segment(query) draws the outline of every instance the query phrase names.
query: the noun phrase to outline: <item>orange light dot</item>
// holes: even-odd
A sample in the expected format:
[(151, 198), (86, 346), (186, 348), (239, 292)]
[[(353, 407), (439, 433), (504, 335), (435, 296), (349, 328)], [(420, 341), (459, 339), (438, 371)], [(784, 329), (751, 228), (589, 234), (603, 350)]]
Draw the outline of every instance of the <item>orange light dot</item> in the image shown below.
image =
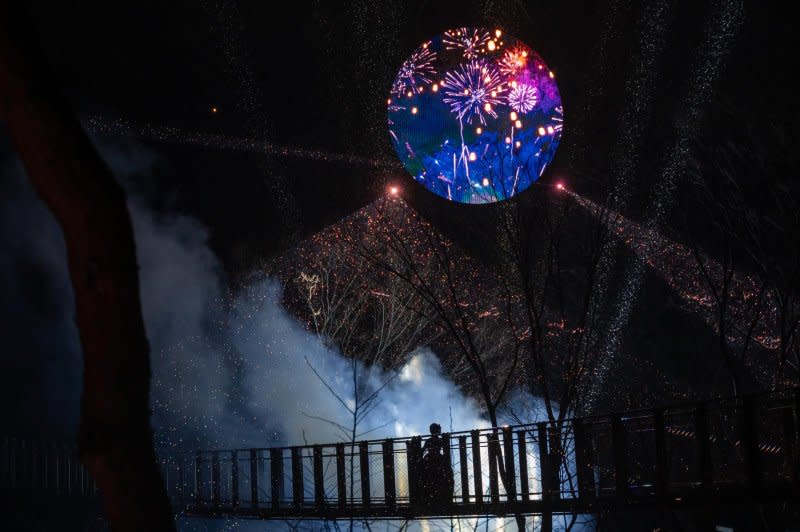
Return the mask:
[(527, 51), (522, 51), (521, 55), (523, 56), (521, 57), (527, 57), (528, 54)]
[(397, 186), (391, 186), (389, 189), (389, 193), (394, 196), (396, 196), (399, 192), (399, 190)]
[(514, 111), (513, 110), (510, 114), (510, 118), (512, 121), (517, 120), (517, 113)]
[(482, 184), (484, 187), (489, 186), (490, 183), (488, 178), (484, 177), (482, 181)]
[(564, 188), (564, 187), (563, 183), (558, 183), (556, 186), (557, 189), (559, 190), (563, 190)]
[(493, 51), (496, 49), (496, 45), (494, 41), (489, 41), (487, 45), (487, 47), (489, 51)]
[(520, 142), (519, 140), (515, 142), (515, 146), (518, 148), (521, 147), (521, 140)]
[(499, 37), (503, 34), (502, 33), (500, 29), (496, 29), (495, 32), (496, 37), (500, 38)]
[(546, 133), (546, 131), (544, 127), (539, 127), (538, 129), (538, 133), (540, 136), (544, 136)]
[(554, 128), (552, 126), (548, 126), (547, 128), (547, 132), (550, 134), (553, 134), (554, 132)]
[(479, 135), (482, 134), (482, 129), (481, 127), (477, 127), (476, 129), (476, 133)]
[(418, 91), (421, 93), (423, 92), (424, 88), (425, 87), (420, 87)]
[(521, 129), (522, 127), (522, 122), (520, 120), (516, 120), (515, 122), (515, 126), (517, 129)]
[(516, 80), (512, 80), (511, 82), (511, 86), (514, 88), (518, 87), (517, 86), (517, 82)]
[(218, 112), (218, 108), (216, 107), (212, 107), (211, 110), (212, 113), (216, 113)]
[(413, 92), (412, 91), (408, 91), (407, 93), (407, 97), (411, 97), (413, 96)]
[(511, 142), (511, 138), (507, 136), (506, 138), (505, 136), (505, 142), (506, 144), (510, 144)]
[(549, 73), (549, 76), (552, 80), (555, 76), (554, 74), (551, 70)]
[(476, 153), (474, 152), (470, 152), (469, 157), (469, 161), (473, 162), (474, 161), (477, 159)]
[(484, 106), (484, 110), (487, 112), (490, 112), (492, 109), (492, 107), (490, 103), (486, 103)]
[(432, 90), (433, 92), (437, 92), (438, 90), (438, 84), (433, 84), (432, 86)]
[(414, 107), (411, 108), (411, 113), (413, 114), (417, 114), (418, 110), (418, 108), (414, 106)]
[(388, 100), (387, 98), (387, 105), (391, 105), (392, 101), (390, 97)]

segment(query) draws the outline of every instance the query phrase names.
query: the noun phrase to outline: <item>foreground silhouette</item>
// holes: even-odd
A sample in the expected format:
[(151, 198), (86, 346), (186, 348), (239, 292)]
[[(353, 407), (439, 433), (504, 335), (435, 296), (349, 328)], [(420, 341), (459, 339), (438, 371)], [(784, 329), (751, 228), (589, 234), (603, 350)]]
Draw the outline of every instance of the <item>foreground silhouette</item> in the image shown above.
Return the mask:
[(441, 434), (440, 424), (434, 423), (430, 425), (431, 436), (426, 440), (423, 448), (422, 465), (421, 500), (424, 505), (430, 507), (450, 506), (453, 500), (453, 490), (454, 486), (453, 471), (445, 452), (446, 443)]

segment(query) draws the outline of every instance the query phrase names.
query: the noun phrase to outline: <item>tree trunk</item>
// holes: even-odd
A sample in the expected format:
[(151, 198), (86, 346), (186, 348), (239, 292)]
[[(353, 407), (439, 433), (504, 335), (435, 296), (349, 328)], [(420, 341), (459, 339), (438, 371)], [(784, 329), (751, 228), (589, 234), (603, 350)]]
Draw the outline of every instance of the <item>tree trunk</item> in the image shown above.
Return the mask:
[(123, 191), (81, 128), (69, 106), (57, 90), (20, 1), (0, 0), (0, 118), (6, 123), (12, 143), (22, 159), (30, 181), (55, 216), (64, 233), (84, 361), (79, 450), (103, 497), (105, 514), (114, 531), (174, 530), (173, 516), (155, 456), (149, 418), (149, 349), (142, 320), (133, 230)]

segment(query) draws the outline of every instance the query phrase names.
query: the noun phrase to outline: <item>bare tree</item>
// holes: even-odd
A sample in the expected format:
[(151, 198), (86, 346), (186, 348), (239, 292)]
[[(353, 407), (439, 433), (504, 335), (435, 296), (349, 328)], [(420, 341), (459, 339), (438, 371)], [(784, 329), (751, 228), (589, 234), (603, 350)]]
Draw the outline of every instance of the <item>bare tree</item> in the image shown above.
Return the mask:
[(58, 92), (35, 40), (35, 33), (21, 7), (22, 3), (4, 0), (0, 2), (0, 118), (6, 123), (10, 137), (26, 168), (29, 179), (61, 225), (67, 247), (69, 270), (76, 303), (76, 319), (84, 355), (83, 388), (79, 442), (80, 454), (102, 494), (107, 519), (116, 531), (174, 530), (173, 516), (154, 452), (149, 417), (149, 349), (142, 318), (134, 237), (123, 191), (90, 142), (70, 108)]
[[(784, 127), (772, 121), (762, 124), (754, 119), (746, 119), (724, 104), (710, 119), (713, 131), (736, 131), (730, 137), (697, 143), (686, 203), (690, 212), (702, 212), (708, 229), (704, 239), (690, 238), (698, 270), (716, 309), (714, 327), (718, 337), (718, 348), (731, 375), (733, 392), (740, 393), (744, 376), (763, 387), (788, 386), (800, 381), (800, 345), (798, 334), (800, 326), (800, 201), (792, 183), (786, 181), (786, 176), (797, 174), (797, 138)], [(726, 129), (733, 122), (736, 128)]]

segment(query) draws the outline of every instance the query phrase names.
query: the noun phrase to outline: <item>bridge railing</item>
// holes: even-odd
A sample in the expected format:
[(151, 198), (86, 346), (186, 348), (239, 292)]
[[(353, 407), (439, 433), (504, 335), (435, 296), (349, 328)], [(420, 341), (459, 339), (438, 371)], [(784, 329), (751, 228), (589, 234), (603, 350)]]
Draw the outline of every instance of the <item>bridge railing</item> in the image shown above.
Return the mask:
[[(542, 423), (445, 434), (447, 459), (452, 466), (454, 483), (453, 506), (468, 512), (488, 511), (509, 504), (565, 505), (612, 498), (631, 500), (718, 494), (733, 490), (755, 490), (766, 487), (783, 488), (798, 480), (798, 468), (800, 391), (793, 390), (756, 396), (566, 420), (560, 427)], [(252, 513), (260, 516), (352, 514), (356, 508), (361, 513), (385, 514), (420, 506), (422, 437), (411, 437), (334, 444), (257, 449), (200, 451), (182, 456), (180, 479), (180, 502), (192, 511)]]
[(97, 489), (89, 473), (78, 458), (74, 445), (62, 442), (54, 442), (6, 436), (0, 436), (0, 490), (8, 490), (16, 492), (45, 492), (49, 495), (82, 497), (95, 496)]

